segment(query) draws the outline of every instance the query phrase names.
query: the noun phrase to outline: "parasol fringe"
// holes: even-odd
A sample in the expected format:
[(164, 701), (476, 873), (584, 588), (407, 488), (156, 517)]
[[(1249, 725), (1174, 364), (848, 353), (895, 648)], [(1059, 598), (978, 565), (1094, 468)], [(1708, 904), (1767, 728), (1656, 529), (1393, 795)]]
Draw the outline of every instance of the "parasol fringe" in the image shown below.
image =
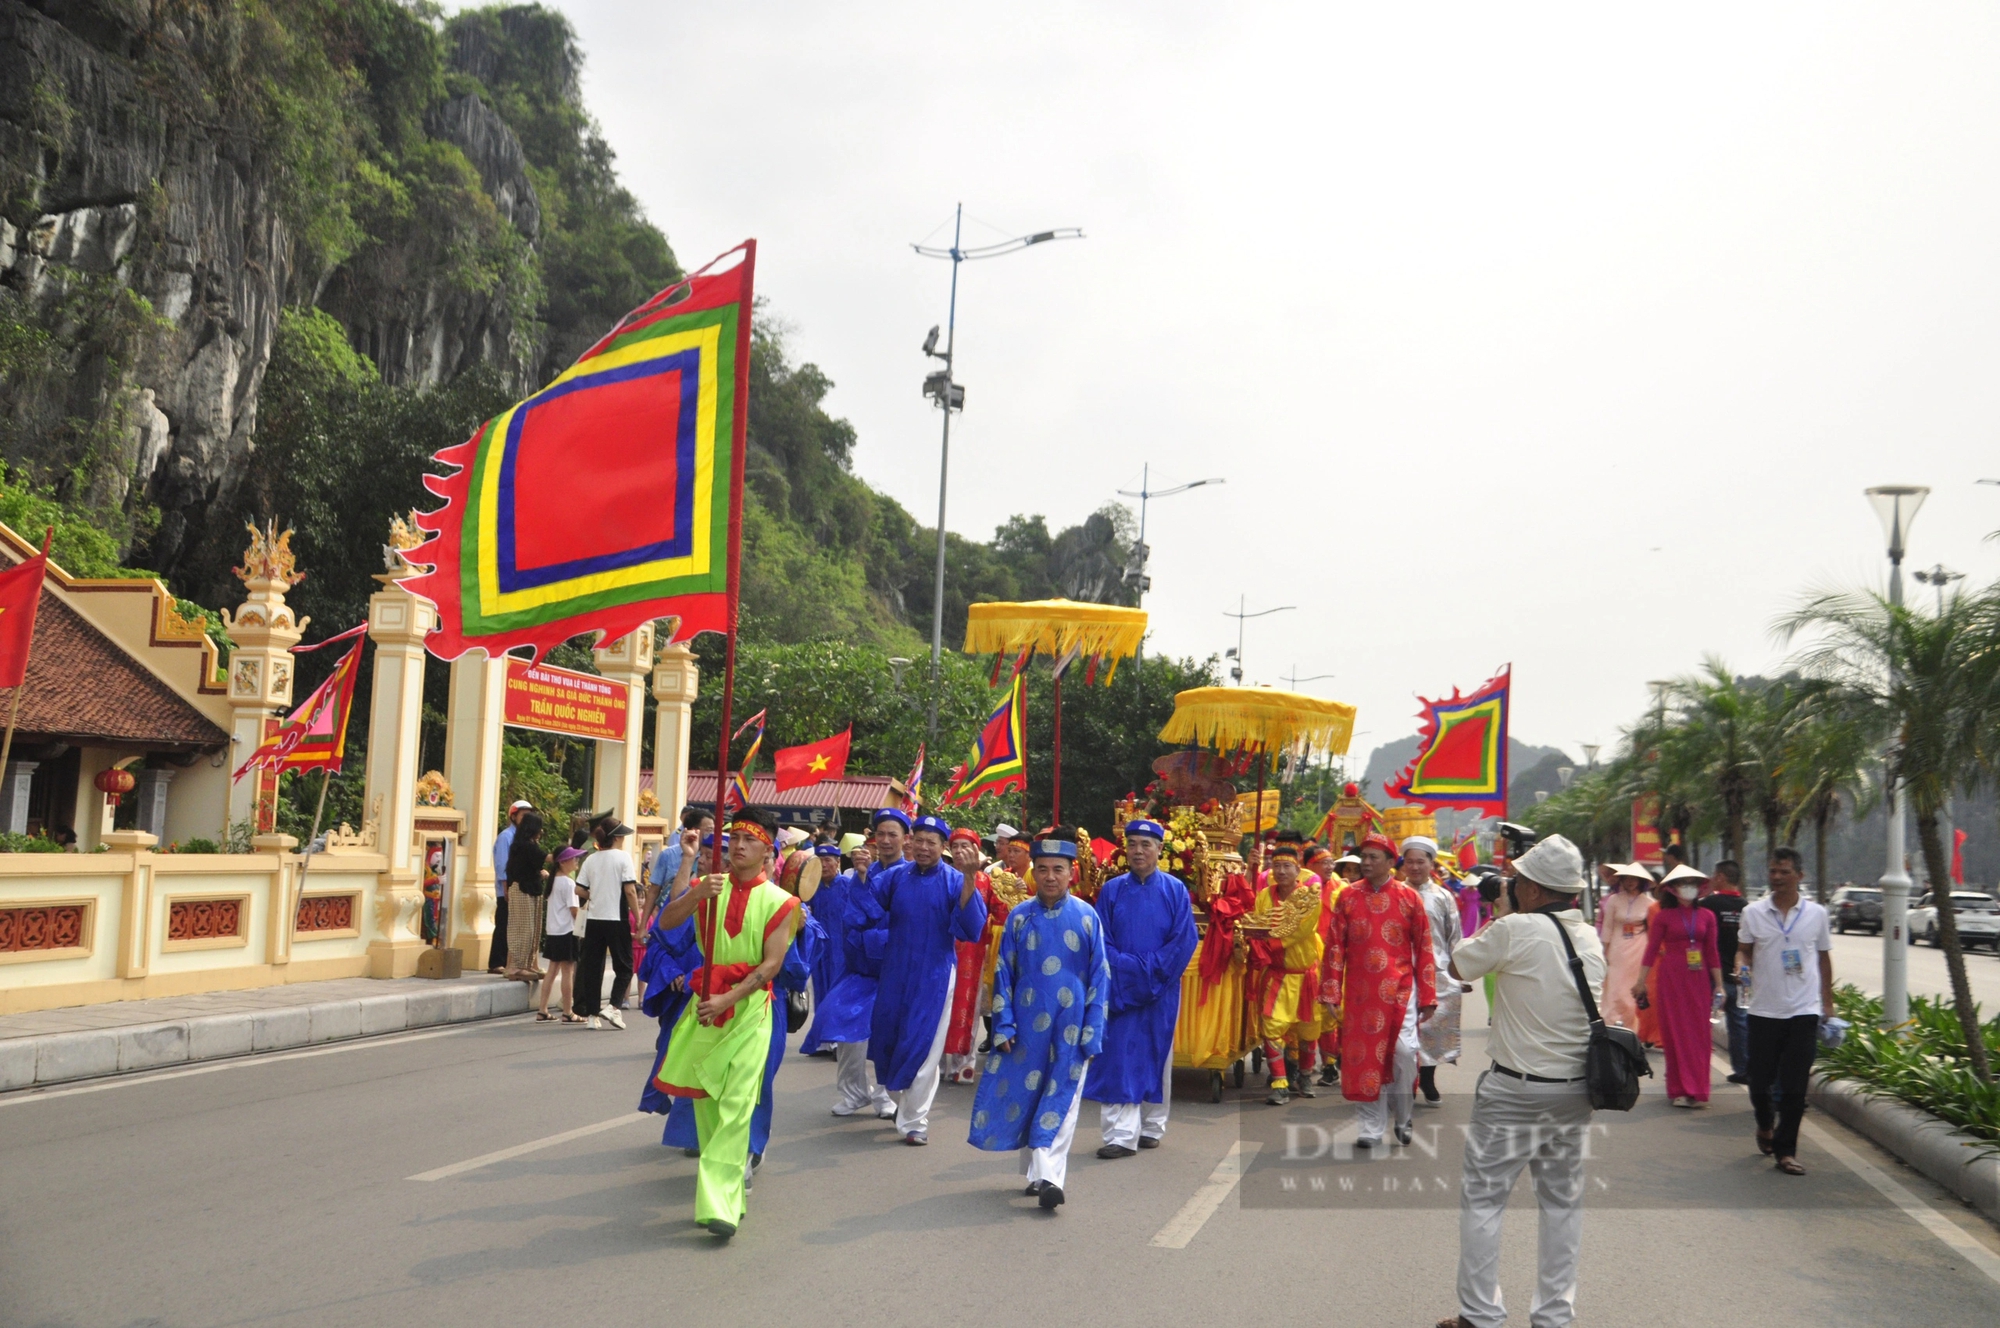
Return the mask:
[(1178, 744), (1190, 742), (1220, 750), (1242, 745), (1272, 753), (1305, 742), (1338, 756), (1347, 754), (1357, 710), (1351, 705), (1293, 693), (1265, 689), (1208, 687), (1177, 693), (1174, 714), (1159, 734), (1160, 741)]
[(964, 650), (968, 653), (1017, 652), (1029, 649), (1060, 657), (1075, 649), (1084, 655), (1101, 655), (1109, 662), (1134, 655), (1143, 643), (1148, 615), (1141, 609), (1056, 599), (1016, 603), (977, 603), (969, 606)]

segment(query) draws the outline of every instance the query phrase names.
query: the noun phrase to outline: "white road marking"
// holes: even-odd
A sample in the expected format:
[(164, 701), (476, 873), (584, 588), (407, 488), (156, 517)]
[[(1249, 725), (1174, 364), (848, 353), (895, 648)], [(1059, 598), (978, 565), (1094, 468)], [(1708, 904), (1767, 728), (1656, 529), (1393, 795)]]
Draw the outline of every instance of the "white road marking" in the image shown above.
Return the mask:
[(578, 1128), (439, 1168), (406, 1177), (408, 1181), (431, 1182), (444, 1179), (638, 1121), (657, 1118), (642, 1112), (630, 1112), (602, 1122)]
[(317, 1057), (363, 1049), (398, 1046), (471, 1031), (469, 1025), (447, 1029), (398, 1036), (366, 1037), (323, 1047), (276, 1053), (252, 1054), (179, 1069), (134, 1073), (66, 1088), (26, 1089), (0, 1096), (0, 1108), (136, 1086), (241, 1068)]
[(1174, 1217), (1151, 1238), (1150, 1245), (1157, 1247), (1175, 1249), (1185, 1248), (1237, 1185), (1261, 1148), (1261, 1142), (1238, 1140), (1218, 1164), (1210, 1176)]
[(1968, 1233), (1933, 1209), (1914, 1193), (1811, 1121), (1806, 1119), (1800, 1128), (1805, 1133), (1940, 1241), (1996, 1283), (2000, 1285), (2000, 1258)]
[[(1917, 1195), (1809, 1119), (1801, 1121), (1801, 1133), (1810, 1138), (1886, 1198), (1907, 1216), (1996, 1283), (2000, 1285), (2000, 1257), (1933, 1208)], [(1712, 1055), (1712, 1067), (1726, 1076), (1732, 1068), (1720, 1053)]]

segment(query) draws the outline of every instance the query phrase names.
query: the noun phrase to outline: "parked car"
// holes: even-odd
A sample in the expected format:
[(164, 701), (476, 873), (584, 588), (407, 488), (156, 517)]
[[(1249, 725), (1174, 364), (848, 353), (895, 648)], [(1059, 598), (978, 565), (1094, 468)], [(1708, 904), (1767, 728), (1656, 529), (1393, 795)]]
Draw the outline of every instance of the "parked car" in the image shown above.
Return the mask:
[(1882, 930), (1882, 896), (1878, 887), (1845, 886), (1836, 891), (1829, 903), (1835, 930), (1843, 934), (1853, 931), (1864, 931), (1878, 935)]
[[(1967, 949), (1983, 945), (2000, 952), (2000, 901), (1984, 893), (1972, 891), (1953, 891), (1951, 897), (1962, 946)], [(1936, 904), (1927, 893), (1909, 915), (1908, 924), (1909, 934), (1912, 944), (1920, 939), (1933, 946), (1939, 946)]]

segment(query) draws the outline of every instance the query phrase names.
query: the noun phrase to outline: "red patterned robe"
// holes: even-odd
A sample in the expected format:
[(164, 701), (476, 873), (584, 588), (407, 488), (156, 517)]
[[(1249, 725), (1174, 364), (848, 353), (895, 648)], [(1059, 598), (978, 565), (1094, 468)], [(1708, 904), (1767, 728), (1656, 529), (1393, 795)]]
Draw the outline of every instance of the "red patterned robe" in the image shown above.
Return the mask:
[(1427, 911), (1418, 893), (1400, 880), (1392, 880), (1376, 891), (1362, 880), (1341, 891), (1335, 903), (1325, 955), (1320, 995), (1339, 1011), (1342, 1095), (1349, 1101), (1377, 1101), (1414, 988), (1418, 1007), (1436, 1004), (1436, 972)]
[[(986, 955), (999, 927), (989, 925), (979, 942), (956, 942), (956, 976), (944, 1052), (948, 1055), (970, 1055), (978, 1040), (974, 1033), (979, 1027), (982, 981)], [(996, 907), (989, 874), (980, 870), (975, 877), (975, 891), (985, 900), (990, 920)]]

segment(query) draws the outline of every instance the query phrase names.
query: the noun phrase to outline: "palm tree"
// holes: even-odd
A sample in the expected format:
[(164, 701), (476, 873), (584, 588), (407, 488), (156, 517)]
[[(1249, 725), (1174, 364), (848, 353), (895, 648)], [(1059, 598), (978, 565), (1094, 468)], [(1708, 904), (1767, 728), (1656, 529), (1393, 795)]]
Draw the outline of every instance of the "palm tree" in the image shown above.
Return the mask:
[(1990, 773), (1995, 733), (2000, 733), (2000, 596), (1991, 589), (1972, 596), (1952, 595), (1936, 616), (1927, 616), (1873, 594), (1837, 592), (1815, 596), (1777, 625), (1787, 639), (1808, 633), (1814, 638), (1800, 660), (1805, 673), (1836, 684), (1862, 708), (1863, 722), (1885, 722), (1891, 733), (1889, 779), (1904, 786), (1916, 815), (1919, 840), (1937, 908), (1938, 940), (1946, 955), (1956, 1010), (1972, 1067), (1982, 1081), (1991, 1083), (1991, 1072), (1969, 987), (1939, 823), (1951, 793), (1972, 790)]
[(1778, 844), (1780, 829), (1792, 818), (1798, 790), (1790, 774), (1801, 753), (1801, 742), (1813, 719), (1813, 704), (1818, 693), (1828, 689), (1825, 683), (1793, 677), (1768, 681), (1753, 691), (1748, 740), (1755, 755), (1753, 805), (1764, 829), (1766, 860)]
[(1744, 858), (1747, 819), (1762, 766), (1752, 740), (1758, 703), (1758, 690), (1733, 676), (1719, 658), (1709, 657), (1700, 673), (1675, 680), (1665, 688), (1670, 721), (1659, 737), (1658, 769), (1663, 788), (1676, 786), (1695, 790), (1693, 806), (1707, 802), (1715, 814), (1724, 854), (1740, 863)]
[(1832, 825), (1844, 802), (1857, 817), (1870, 804), (1872, 787), (1868, 772), (1883, 738), (1879, 711), (1837, 688), (1825, 688), (1812, 697), (1805, 722), (1796, 731), (1782, 771), (1792, 809), (1783, 831), (1785, 844), (1794, 845), (1801, 825), (1809, 821), (1813, 827), (1815, 860), (1814, 877), (1818, 899), (1824, 905), (1831, 891), (1826, 868), (1827, 843)]

